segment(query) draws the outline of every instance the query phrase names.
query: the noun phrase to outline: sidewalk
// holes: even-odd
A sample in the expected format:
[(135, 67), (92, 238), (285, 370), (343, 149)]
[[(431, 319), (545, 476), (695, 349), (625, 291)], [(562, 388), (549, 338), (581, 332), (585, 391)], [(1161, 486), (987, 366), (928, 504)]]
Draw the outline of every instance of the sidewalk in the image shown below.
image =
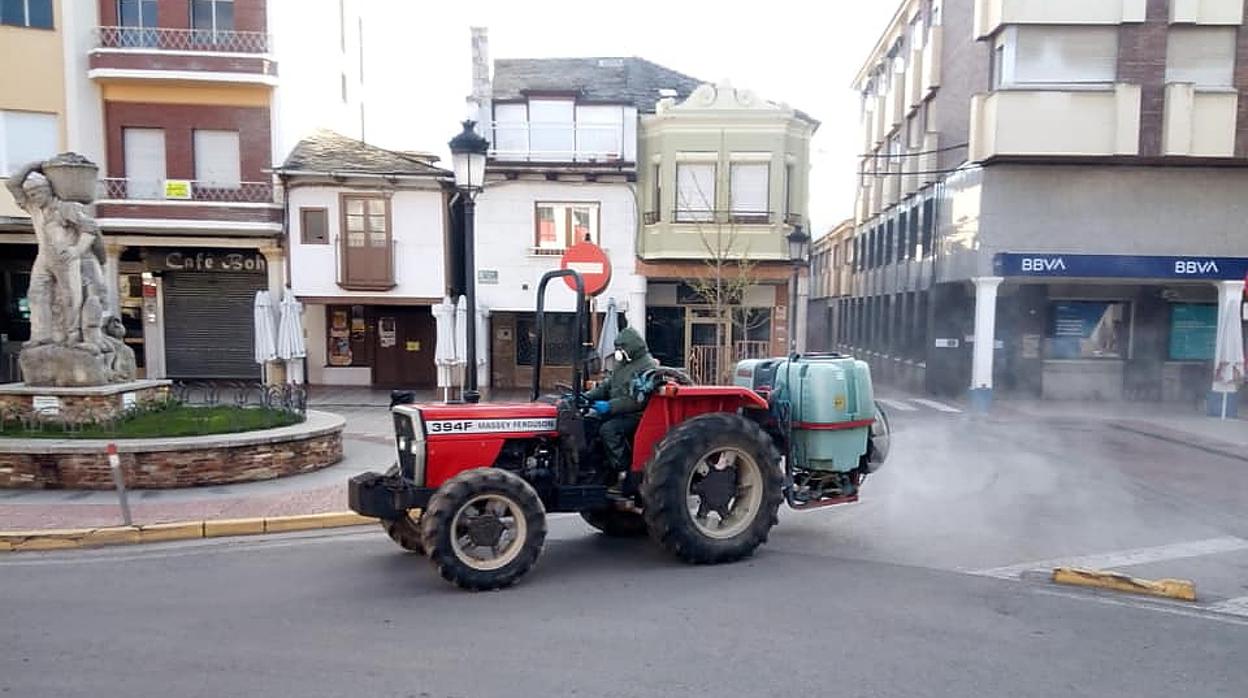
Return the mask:
[[(265, 481), (221, 486), (163, 490), (138, 490), (129, 492), (129, 502), (135, 524), (148, 524), (188, 520), (263, 517), (343, 511), (347, 509), (346, 482), (352, 475), (372, 470), (386, 470), (396, 459), (388, 431), (388, 414), (383, 407), (338, 410), (348, 421), (344, 435), (344, 458), (338, 464), (313, 473)], [(56, 529), (122, 525), (122, 521), (116, 493), (112, 491), (54, 490), (0, 490), (0, 530)]]
[(1224, 420), (1173, 404), (1138, 402), (1075, 402), (1005, 399), (994, 402), (991, 416), (1013, 418), (1031, 418), (1049, 421), (1064, 420), (1097, 421), (1115, 428), (1197, 448), (1222, 455), (1248, 461), (1248, 420), (1228, 418)]

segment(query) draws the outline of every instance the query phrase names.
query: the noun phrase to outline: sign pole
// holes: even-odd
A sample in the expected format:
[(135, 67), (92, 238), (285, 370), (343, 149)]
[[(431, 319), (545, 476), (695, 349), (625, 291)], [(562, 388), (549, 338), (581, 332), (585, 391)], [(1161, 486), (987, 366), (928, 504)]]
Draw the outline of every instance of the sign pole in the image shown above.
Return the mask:
[(132, 525), (132, 518), (127, 496), (124, 480), (124, 475), (121, 469), (119, 454), (115, 443), (109, 443), (106, 448), (107, 458), (114, 483), (118, 494), (120, 507), (124, 523), (128, 526)]

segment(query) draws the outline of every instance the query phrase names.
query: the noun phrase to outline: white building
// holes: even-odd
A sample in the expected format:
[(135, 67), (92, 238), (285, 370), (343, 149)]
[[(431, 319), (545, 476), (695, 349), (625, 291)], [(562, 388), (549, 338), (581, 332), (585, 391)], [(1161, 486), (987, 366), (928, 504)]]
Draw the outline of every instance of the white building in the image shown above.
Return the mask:
[[(494, 61), (491, 75), (484, 29), (473, 33), (473, 91), (469, 100), (478, 113), (478, 130), (491, 143), (485, 191), (478, 197), (475, 245), (478, 304), (490, 309), (492, 385), (497, 388), (525, 387), (531, 382), (536, 291), (541, 275), (558, 267), (560, 256), (573, 244), (588, 238), (608, 252), (612, 268), (611, 282), (595, 303), (600, 314), (612, 298), (627, 324), (643, 331), (646, 324), (646, 279), (637, 272), (636, 239), (640, 216), (637, 190), (637, 133), (639, 114), (653, 109), (660, 97), (668, 93), (687, 95), (699, 81), (638, 58), (512, 59)], [(548, 384), (568, 378), (574, 340), (574, 294), (562, 282), (550, 285), (546, 308), (555, 312), (546, 325), (545, 378)]]
[(286, 193), (291, 289), (305, 305), (304, 319), (308, 348), (308, 382), (313, 384), (427, 388), (436, 385), (435, 324), (429, 308), (442, 300), (447, 286), (447, 238), (449, 231), (446, 185), (452, 174), (433, 165), (435, 158), (385, 150), (326, 130), (300, 141), (277, 174)]

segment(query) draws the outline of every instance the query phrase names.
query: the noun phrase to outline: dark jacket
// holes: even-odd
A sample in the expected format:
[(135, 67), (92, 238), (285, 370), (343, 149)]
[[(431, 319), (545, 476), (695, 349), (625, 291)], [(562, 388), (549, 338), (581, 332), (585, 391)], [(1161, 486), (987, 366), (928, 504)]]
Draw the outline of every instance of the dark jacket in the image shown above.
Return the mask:
[(633, 398), (632, 391), (632, 382), (638, 375), (647, 370), (658, 366), (658, 362), (651, 356), (644, 340), (638, 332), (629, 326), (621, 330), (615, 341), (615, 347), (624, 351), (629, 357), (629, 362), (618, 365), (592, 390), (584, 396), (590, 401), (607, 400), (611, 406), (608, 416), (629, 414), (641, 411), (645, 405)]

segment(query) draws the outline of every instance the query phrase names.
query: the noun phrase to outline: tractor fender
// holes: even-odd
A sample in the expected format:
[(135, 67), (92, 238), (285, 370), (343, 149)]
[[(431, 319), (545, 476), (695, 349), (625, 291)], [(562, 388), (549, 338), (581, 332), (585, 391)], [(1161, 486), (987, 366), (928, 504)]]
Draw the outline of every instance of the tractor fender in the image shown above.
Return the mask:
[(667, 384), (651, 395), (646, 405), (634, 436), (631, 470), (635, 472), (643, 472), (655, 449), (671, 428), (697, 416), (710, 413), (737, 413), (743, 410), (769, 410), (768, 401), (752, 390), (737, 386), (683, 386)]

